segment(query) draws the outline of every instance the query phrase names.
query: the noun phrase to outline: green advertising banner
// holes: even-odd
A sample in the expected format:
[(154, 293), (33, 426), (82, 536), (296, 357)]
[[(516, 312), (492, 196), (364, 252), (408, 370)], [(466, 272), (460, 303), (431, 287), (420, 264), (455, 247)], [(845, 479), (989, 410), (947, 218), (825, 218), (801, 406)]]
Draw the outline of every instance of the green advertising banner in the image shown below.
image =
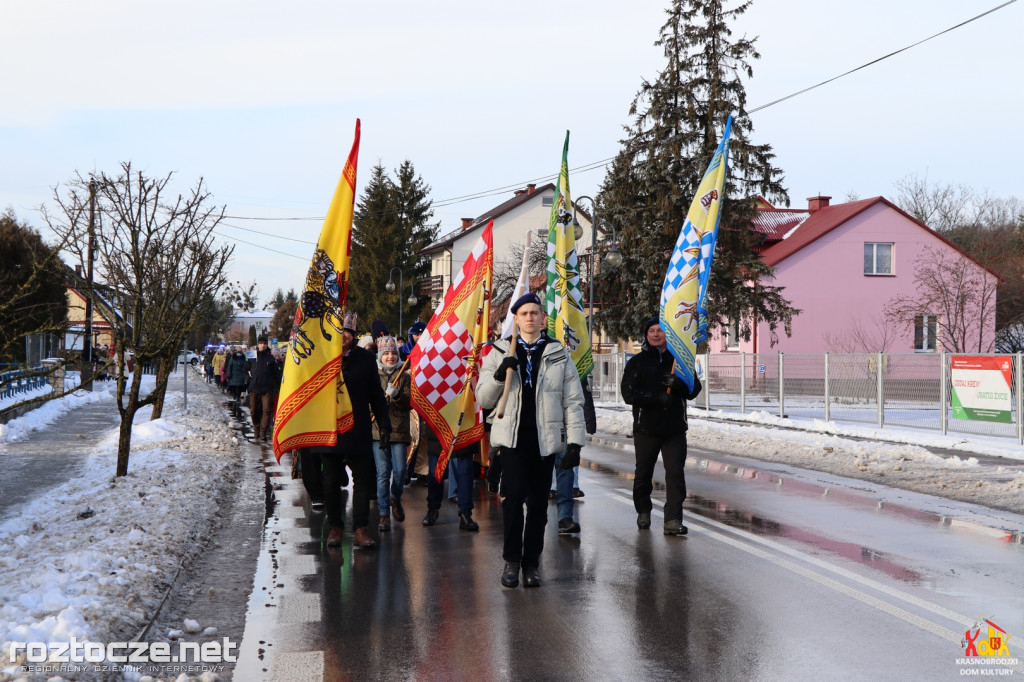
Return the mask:
[(952, 416), (958, 419), (988, 421), (1012, 424), (1011, 401), (1012, 369), (1012, 358), (1008, 356), (952, 356), (951, 383)]

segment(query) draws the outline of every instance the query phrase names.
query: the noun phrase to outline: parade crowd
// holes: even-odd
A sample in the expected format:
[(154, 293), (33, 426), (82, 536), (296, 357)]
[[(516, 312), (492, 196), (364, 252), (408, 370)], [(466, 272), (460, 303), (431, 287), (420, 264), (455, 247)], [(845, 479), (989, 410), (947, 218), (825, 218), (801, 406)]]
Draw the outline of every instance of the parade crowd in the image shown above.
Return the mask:
[[(344, 315), (342, 375), (352, 404), (354, 427), (338, 435), (336, 445), (303, 448), (293, 452), (293, 476), (302, 479), (314, 510), (326, 512), (328, 548), (341, 547), (345, 525), (346, 487), (352, 482), (352, 545), (365, 550), (377, 545), (370, 531), (371, 501), (376, 501), (378, 533), (385, 533), (407, 519), (402, 497), (406, 486), (425, 482), (428, 488), (423, 527), (438, 523), (447, 478), (450, 501), (458, 503), (459, 529), (472, 532), (480, 529), (473, 517), (473, 486), (485, 462), (487, 491), (500, 495), (503, 521), (503, 566), (499, 580), (506, 587), (535, 587), (542, 585), (539, 570), (550, 499), (558, 506), (558, 534), (579, 534), (582, 528), (574, 517), (575, 499), (583, 495), (578, 482), (578, 468), (587, 433), (596, 432), (596, 417), (589, 391), (562, 343), (548, 336), (543, 303), (536, 293), (527, 293), (511, 304), (516, 336), (494, 340), (483, 361), (475, 391), (489, 438), (486, 454), (479, 442), (452, 452), (443, 472), (436, 471), (444, 446), (412, 407), (409, 356), (427, 325), (416, 321), (402, 344), (389, 333), (382, 321), (374, 321), (369, 333), (359, 338), (355, 313)], [(673, 372), (673, 359), (657, 317), (650, 318), (640, 331), (641, 351), (629, 359), (622, 375), (621, 394), (632, 409), (636, 464), (633, 493), (638, 529), (650, 529), (654, 468), (660, 453), (666, 474), (665, 536), (685, 536), (682, 507), (685, 496), (686, 404), (702, 390), (698, 379), (691, 392)], [(237, 401), (246, 392), (256, 441), (269, 440), (286, 352), (268, 348), (267, 337), (259, 337), (255, 357), (247, 358), (243, 348), (208, 350), (204, 358), (205, 377)]]

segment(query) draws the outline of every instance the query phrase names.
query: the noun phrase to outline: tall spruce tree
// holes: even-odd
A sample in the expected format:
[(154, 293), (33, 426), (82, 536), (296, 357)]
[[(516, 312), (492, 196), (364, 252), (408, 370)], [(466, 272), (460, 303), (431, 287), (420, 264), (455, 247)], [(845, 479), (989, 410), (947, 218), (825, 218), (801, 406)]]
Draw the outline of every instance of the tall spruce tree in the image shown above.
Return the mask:
[(697, 188), (715, 151), (728, 117), (733, 115), (729, 174), (709, 289), (709, 325), (721, 329), (731, 320), (740, 320), (741, 334), (748, 339), (754, 322), (768, 322), (773, 341), (780, 324), (789, 334), (792, 316), (799, 313), (783, 298), (782, 289), (765, 283), (773, 271), (758, 258), (759, 234), (751, 228), (759, 195), (776, 204), (790, 205), (780, 170), (772, 165), (774, 158), (770, 145), (754, 145), (750, 139), (753, 127), (746, 110), (746, 96), (742, 78), (752, 76), (751, 60), (759, 58), (752, 38), (734, 39), (728, 24), (751, 6), (751, 0), (740, 2), (729, 10), (723, 0), (673, 0), (655, 45), (662, 47), (668, 63), (653, 82), (645, 80), (630, 107), (631, 122), (599, 194), (602, 216), (617, 227), (623, 260), (622, 268), (599, 271), (596, 281), (602, 304), (596, 321), (618, 338), (637, 338), (643, 320), (657, 314), (667, 264)]
[[(400, 339), (405, 336), (405, 330), (399, 328), (399, 305), (402, 311), (402, 325), (407, 328), (417, 318), (428, 299), (422, 298), (416, 306), (408, 306), (410, 285), (429, 275), (429, 261), (416, 254), (436, 238), (438, 226), (428, 223), (433, 216), (432, 203), (428, 198), (430, 187), (416, 173), (412, 163), (407, 160), (395, 172), (395, 179), (390, 178), (382, 164), (374, 166), (356, 209), (353, 224), (353, 242), (347, 308), (359, 313), (361, 330), (368, 330), (372, 320), (383, 320), (392, 334)], [(403, 290), (399, 290), (399, 272), (394, 271), (395, 292), (388, 292), (385, 287), (395, 266), (401, 269)]]

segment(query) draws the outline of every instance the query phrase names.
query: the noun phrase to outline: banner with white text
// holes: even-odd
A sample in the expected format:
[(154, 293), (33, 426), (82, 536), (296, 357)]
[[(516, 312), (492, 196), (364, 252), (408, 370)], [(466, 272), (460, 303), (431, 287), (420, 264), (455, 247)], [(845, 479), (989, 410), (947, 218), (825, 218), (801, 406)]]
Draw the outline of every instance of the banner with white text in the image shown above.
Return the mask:
[(952, 356), (951, 375), (951, 388), (952, 416), (958, 419), (1012, 423), (1012, 356)]

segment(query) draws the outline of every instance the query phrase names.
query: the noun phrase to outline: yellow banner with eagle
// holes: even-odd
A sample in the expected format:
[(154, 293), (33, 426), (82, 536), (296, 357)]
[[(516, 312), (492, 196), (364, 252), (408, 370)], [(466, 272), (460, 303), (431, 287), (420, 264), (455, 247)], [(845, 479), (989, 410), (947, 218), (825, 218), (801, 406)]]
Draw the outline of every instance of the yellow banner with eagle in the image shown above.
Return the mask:
[(360, 135), (360, 122), (357, 118), (354, 142), (340, 178), (317, 243), (292, 327), (275, 417), (273, 447), (277, 460), (285, 452), (303, 447), (335, 445), (338, 433), (347, 432), (354, 424), (351, 401), (343, 380), (342, 369), (343, 323), (350, 259), (357, 163)]

